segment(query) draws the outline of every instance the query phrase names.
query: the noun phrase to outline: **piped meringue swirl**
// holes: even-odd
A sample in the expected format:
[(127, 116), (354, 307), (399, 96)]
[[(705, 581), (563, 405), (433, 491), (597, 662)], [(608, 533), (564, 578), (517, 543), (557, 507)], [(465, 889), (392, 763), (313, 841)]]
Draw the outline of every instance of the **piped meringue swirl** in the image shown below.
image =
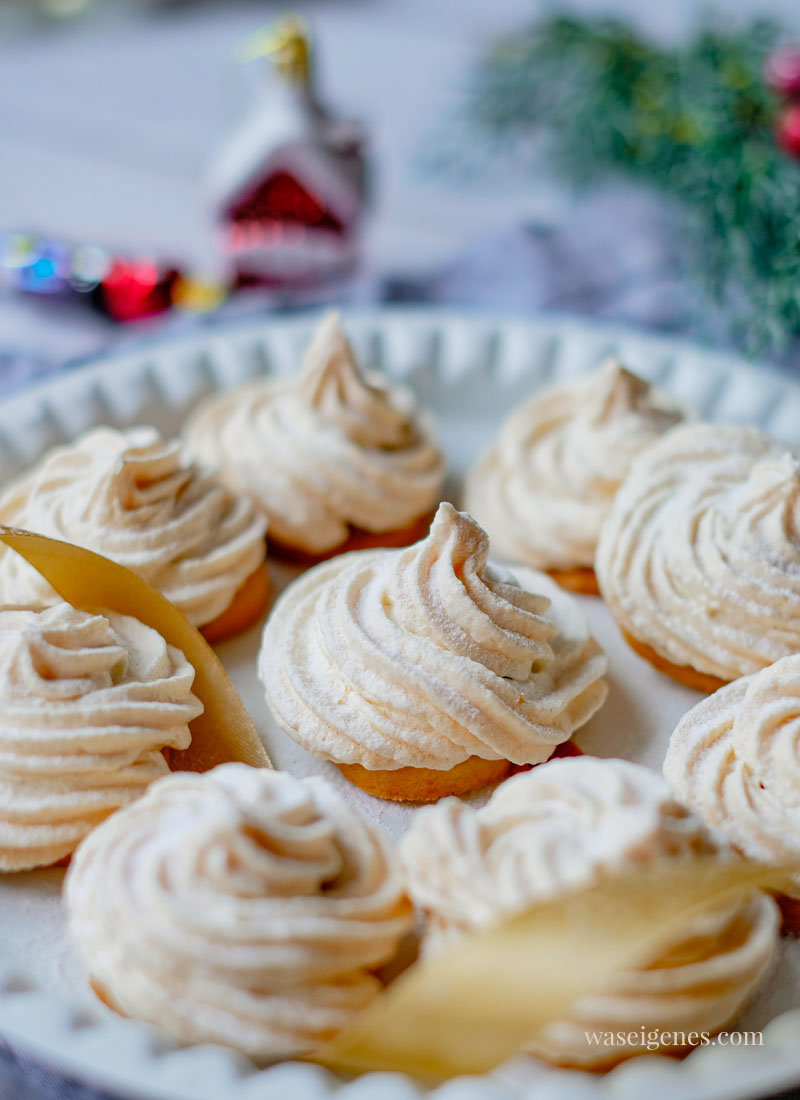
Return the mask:
[(78, 849), (64, 887), (71, 933), (98, 993), (122, 1013), (149, 1022), (186, 1042), (221, 1042), (262, 1060), (309, 1051), (330, 1039), (373, 999), (382, 986), (372, 971), (393, 956), (413, 917), (398, 856), (385, 837), (348, 807), (325, 781), (231, 764), (202, 775), (175, 774), (155, 784), (143, 799), (107, 821)]
[(403, 528), (429, 511), (438, 501), (446, 467), (428, 418), (416, 407), (410, 391), (389, 385), (379, 374), (361, 370), (333, 312), (325, 317), (306, 353), (299, 374), (290, 378), (266, 378), (210, 398), (197, 409), (185, 430), (189, 453), (217, 468), (234, 491), (249, 494), (268, 517), (271, 536), (283, 544), (321, 554), (347, 540), (351, 526), (375, 533)]
[[(683, 717), (672, 734), (664, 765), (664, 774), (679, 799), (692, 808), (707, 825), (720, 830), (740, 853), (757, 862), (784, 864), (800, 862), (800, 655), (791, 655), (751, 676), (743, 677), (700, 702)], [(800, 898), (800, 875), (794, 879), (794, 896)]]
[(600, 531), (615, 495), (637, 455), (682, 418), (682, 412), (660, 392), (611, 358), (593, 374), (545, 389), (514, 410), (504, 424), (495, 443), (484, 453), (465, 481), (465, 506), (490, 534), (494, 551), (503, 557), (541, 569), (592, 566)]
[(547, 591), (549, 598), (521, 587), (510, 575), (502, 575), (488, 566), (489, 539), (471, 518), (445, 503), (441, 504), (427, 538), (404, 550), (356, 551), (314, 568), (292, 584), (279, 599), (265, 628), (258, 669), (274, 716), (284, 730), (316, 755), (341, 763), (357, 763), (369, 769), (394, 769), (405, 766), (447, 769), (473, 756), (524, 764), (543, 761), (596, 711), (605, 699), (607, 659), (589, 632), (574, 602), (546, 577), (533, 573), (530, 586)]
[[(628, 761), (584, 757), (554, 761), (504, 782), (480, 810), (451, 797), (418, 812), (400, 844), (413, 896), (429, 917), (423, 950), (436, 953), (466, 931), (486, 928), (533, 904), (664, 859), (690, 859), (723, 851), (698, 819), (677, 803), (660, 776)], [(666, 952), (640, 969), (619, 974), (608, 991), (579, 1001), (569, 1019), (550, 1026), (531, 1049), (552, 1060), (576, 1064), (597, 1064), (640, 1052), (637, 1043), (605, 1049), (587, 1043), (586, 1032), (624, 1032), (712, 1032), (726, 1025), (736, 1014), (770, 960), (777, 943), (777, 908), (772, 900), (761, 894), (756, 900), (719, 909), (700, 919), (692, 919)]]
[(602, 593), (620, 627), (675, 665), (685, 665), (725, 680), (752, 673), (800, 649), (800, 453), (786, 450), (755, 429), (713, 424), (676, 427), (643, 454), (617, 495), (597, 548), (596, 569)]
[(204, 709), (191, 690), (195, 672), (181, 652), (168, 645), (156, 631), (129, 617), (114, 614), (90, 615), (63, 603), (41, 610), (0, 610), (0, 871), (13, 871), (49, 865), (70, 854), (82, 838), (115, 810), (139, 797), (149, 784), (169, 771), (162, 749), (187, 749), (191, 739), (188, 723)]
[[(92, 430), (70, 445), (53, 449), (32, 470), (7, 486), (0, 499), (0, 523), (23, 528), (85, 547), (122, 564), (149, 582), (175, 604), (197, 626), (205, 625), (226, 610), (244, 581), (264, 563), (266, 522), (246, 498), (233, 495), (207, 471), (183, 461), (178, 441), (164, 441), (154, 428), (140, 427), (122, 431), (106, 428)], [(4, 547), (0, 551), (0, 600), (8, 606), (52, 602), (56, 596), (44, 579), (17, 554)]]

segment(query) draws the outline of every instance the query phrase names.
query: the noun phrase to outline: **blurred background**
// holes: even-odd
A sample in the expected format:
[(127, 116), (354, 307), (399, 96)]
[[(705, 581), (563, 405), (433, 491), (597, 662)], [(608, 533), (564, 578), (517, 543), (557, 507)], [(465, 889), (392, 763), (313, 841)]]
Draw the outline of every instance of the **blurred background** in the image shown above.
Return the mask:
[(792, 366), (800, 314), (800, 63), (798, 0), (724, 0), (715, 10), (688, 0), (659, 4), (628, 0), (585, 0), (565, 8), (522, 0), (310, 0), (288, 23), (286, 6), (260, 0), (0, 0), (0, 378), (7, 387), (122, 342), (247, 314), (332, 302), (361, 305), (405, 301), (519, 312), (550, 310), (628, 322), (727, 346)]

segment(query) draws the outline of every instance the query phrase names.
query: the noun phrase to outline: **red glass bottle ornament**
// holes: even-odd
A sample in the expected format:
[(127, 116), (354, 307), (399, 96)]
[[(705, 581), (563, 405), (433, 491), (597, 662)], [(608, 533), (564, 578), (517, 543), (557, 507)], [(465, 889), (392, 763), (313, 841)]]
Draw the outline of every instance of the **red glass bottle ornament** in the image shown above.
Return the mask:
[(310, 286), (348, 271), (356, 262), (360, 227), (365, 204), (366, 166), (363, 131), (358, 124), (336, 117), (319, 99), (313, 77), (310, 37), (302, 22), (289, 18), (265, 32), (259, 32), (248, 41), (245, 60), (259, 67), (250, 110), (222, 148), (211, 173), (210, 190), (220, 229), (222, 249), (228, 261), (233, 286), (264, 285), (286, 287)]
[(773, 89), (781, 95), (790, 98), (800, 96), (800, 46), (790, 46), (778, 50), (771, 55), (766, 64), (765, 74), (767, 81)]
[(785, 152), (796, 159), (800, 159), (800, 104), (792, 104), (783, 111), (778, 121), (776, 134), (778, 143)]

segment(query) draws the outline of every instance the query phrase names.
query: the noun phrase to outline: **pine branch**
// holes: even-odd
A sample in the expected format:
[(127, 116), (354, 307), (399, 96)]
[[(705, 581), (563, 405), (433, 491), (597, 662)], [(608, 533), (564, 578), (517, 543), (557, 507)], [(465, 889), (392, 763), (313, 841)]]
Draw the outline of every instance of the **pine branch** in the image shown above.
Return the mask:
[(622, 172), (658, 189), (684, 205), (687, 213), (687, 241), (708, 291), (718, 300), (735, 303), (736, 321), (751, 349), (781, 346), (800, 329), (800, 165), (775, 144), (774, 127), (779, 102), (763, 78), (764, 62), (779, 38), (776, 26), (761, 20), (736, 33), (708, 26), (684, 47), (662, 48), (646, 41), (620, 21), (552, 17), (508, 41), (498, 43), (478, 71), (470, 103), (470, 116), (491, 140), (519, 139), (543, 128), (549, 131), (555, 163), (573, 184), (582, 188)]

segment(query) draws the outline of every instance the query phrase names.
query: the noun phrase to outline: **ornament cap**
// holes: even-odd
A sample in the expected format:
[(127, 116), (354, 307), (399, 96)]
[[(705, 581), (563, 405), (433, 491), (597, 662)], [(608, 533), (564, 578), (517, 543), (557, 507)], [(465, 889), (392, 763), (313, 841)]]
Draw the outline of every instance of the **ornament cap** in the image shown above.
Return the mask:
[(261, 58), (268, 58), (276, 70), (289, 81), (301, 85), (311, 85), (311, 56), (312, 52), (311, 37), (307, 23), (297, 15), (289, 15), (270, 26), (260, 29), (247, 37), (243, 44), (240, 56), (241, 62), (248, 62)]

